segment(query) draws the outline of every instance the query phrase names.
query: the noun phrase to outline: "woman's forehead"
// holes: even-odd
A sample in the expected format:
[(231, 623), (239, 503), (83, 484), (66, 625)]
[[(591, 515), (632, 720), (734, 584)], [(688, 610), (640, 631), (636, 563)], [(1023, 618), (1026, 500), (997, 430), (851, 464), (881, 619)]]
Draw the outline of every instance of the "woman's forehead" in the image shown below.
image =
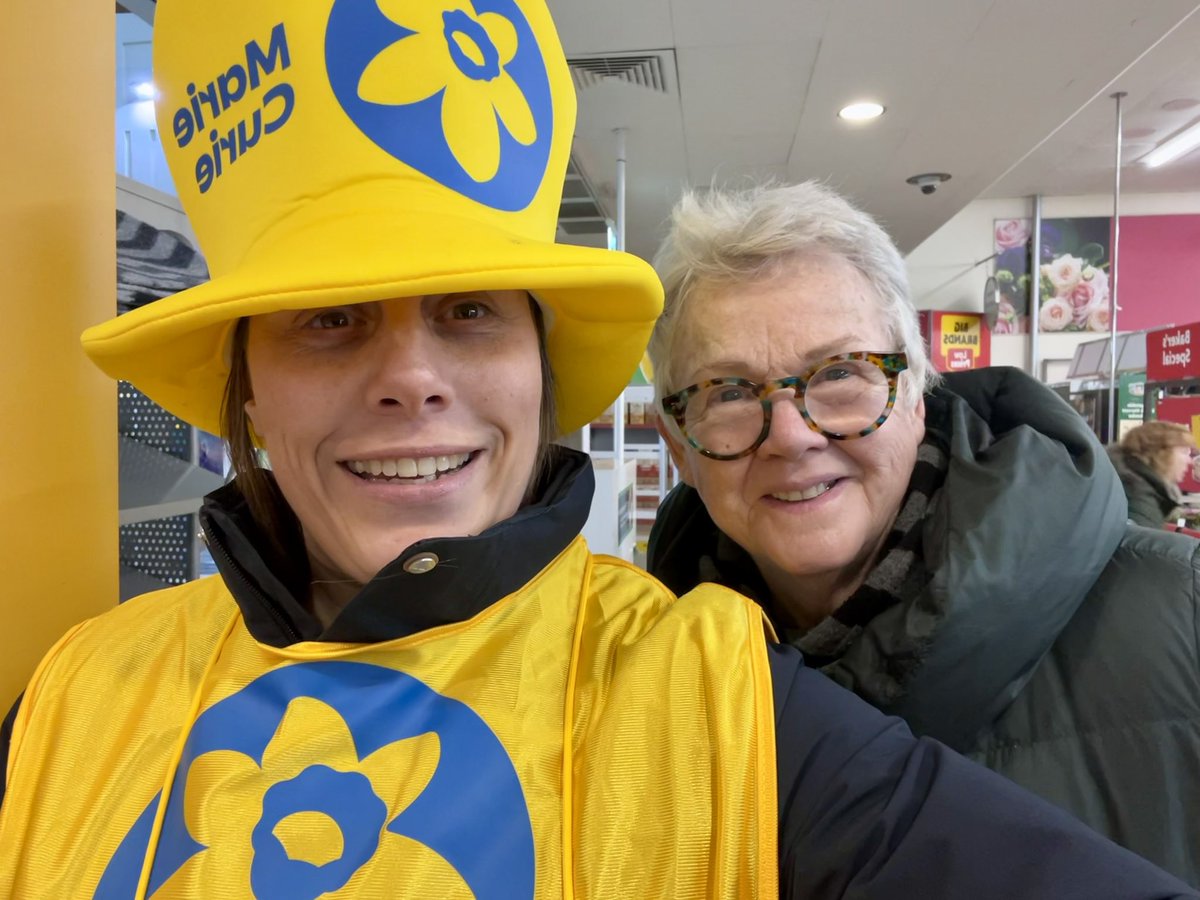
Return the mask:
[(681, 373), (733, 366), (730, 371), (749, 368), (787, 371), (835, 354), (859, 350), (889, 350), (887, 328), (866, 279), (851, 279), (832, 288), (828, 280), (807, 281), (794, 275), (755, 282), (707, 286), (694, 294), (684, 308), (671, 351)]

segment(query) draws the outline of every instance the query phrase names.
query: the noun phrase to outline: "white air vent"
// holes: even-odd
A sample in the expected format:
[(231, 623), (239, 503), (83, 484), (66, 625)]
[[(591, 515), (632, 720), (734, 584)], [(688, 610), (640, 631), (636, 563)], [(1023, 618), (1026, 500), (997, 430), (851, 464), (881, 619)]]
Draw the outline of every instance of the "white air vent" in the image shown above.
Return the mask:
[(662, 93), (668, 93), (667, 65), (661, 53), (651, 54), (611, 55), (585, 58), (567, 59), (577, 91), (582, 90), (605, 81), (618, 81)]

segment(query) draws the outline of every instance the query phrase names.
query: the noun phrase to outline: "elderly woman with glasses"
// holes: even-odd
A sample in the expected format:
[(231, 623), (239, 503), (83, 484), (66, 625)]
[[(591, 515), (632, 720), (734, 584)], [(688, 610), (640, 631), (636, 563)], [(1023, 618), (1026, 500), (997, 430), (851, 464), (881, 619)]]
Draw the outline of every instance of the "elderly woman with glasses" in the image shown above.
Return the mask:
[(899, 252), (875, 221), (826, 188), (812, 183), (728, 193), (716, 190), (683, 198), (657, 262), (667, 301), (651, 344), (661, 424), (682, 481), (661, 508), (649, 547), (649, 569), (678, 592), (707, 581), (731, 586), (761, 603), (779, 634), (831, 678), (923, 734), (938, 738), (1058, 804), (1117, 841), (1195, 883), (1200, 882), (1200, 673), (1195, 629), (1200, 550), (1190, 538), (1127, 528), (1122, 486), (1099, 443), (1076, 414), (1050, 391), (1018, 371), (1002, 368), (937, 377), (930, 368)]

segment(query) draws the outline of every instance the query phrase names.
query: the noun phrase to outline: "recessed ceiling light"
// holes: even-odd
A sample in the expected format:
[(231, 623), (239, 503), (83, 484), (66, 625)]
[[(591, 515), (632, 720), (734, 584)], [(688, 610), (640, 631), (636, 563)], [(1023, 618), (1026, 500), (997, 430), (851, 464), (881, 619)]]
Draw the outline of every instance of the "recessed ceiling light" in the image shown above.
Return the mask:
[(851, 121), (862, 121), (877, 118), (884, 113), (886, 107), (874, 102), (858, 102), (846, 106), (839, 111), (838, 116), (843, 119)]
[(1190, 109), (1200, 105), (1200, 100), (1188, 98), (1181, 98), (1168, 101), (1162, 104), (1162, 110), (1174, 111)]
[(1167, 140), (1161, 143), (1154, 149), (1140, 159), (1141, 163), (1149, 168), (1154, 168), (1170, 162), (1193, 151), (1200, 146), (1200, 121), (1179, 132)]
[(156, 95), (156, 88), (152, 82), (147, 81), (138, 83), (133, 86), (133, 93), (139, 98), (144, 100), (151, 99), (155, 99)]

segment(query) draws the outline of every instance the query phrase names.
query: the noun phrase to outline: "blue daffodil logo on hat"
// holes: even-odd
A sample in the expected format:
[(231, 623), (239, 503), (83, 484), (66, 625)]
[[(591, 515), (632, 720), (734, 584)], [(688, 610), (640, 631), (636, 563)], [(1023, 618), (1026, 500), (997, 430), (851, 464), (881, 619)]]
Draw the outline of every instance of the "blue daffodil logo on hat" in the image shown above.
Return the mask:
[(500, 124), (522, 145), (533, 144), (538, 130), (525, 96), (504, 67), (512, 62), (517, 46), (517, 31), (508, 19), (495, 13), (474, 14), (474, 10), (455, 9), (439, 10), (436, 5), (404, 4), (383, 0), (379, 6), (396, 22), (415, 33), (394, 43), (373, 59), (360, 78), (359, 95), (366, 101), (380, 104), (407, 105), (425, 100), (442, 91), (442, 126), (450, 151), (470, 176), (479, 183), (493, 179), (500, 168)]
[(438, 0), (429, 3), (407, 0), (337, 0), (331, 13), (326, 38), (326, 62), (332, 88), (347, 115), (381, 149), (447, 188), (498, 209), (519, 210), (529, 205), (545, 177), (554, 125), (551, 93), (545, 63), (530, 25), (513, 0)]
[[(145, 897), (171, 893), (182, 883), (203, 884), (208, 893), (271, 900), (312, 900), (327, 896), (384, 896), (401, 884), (415, 890), (425, 883), (480, 900), (529, 900), (534, 890), (534, 855), (531, 823), (520, 782), (502, 743), (474, 711), (402, 672), (370, 664), (332, 661), (294, 664), (269, 672), (201, 714), (192, 729), (162, 813), (160, 792), (143, 811), (109, 861), (93, 900), (133, 900), (147, 855), (154, 859)], [(155, 843), (154, 822), (161, 814), (161, 832)]]

